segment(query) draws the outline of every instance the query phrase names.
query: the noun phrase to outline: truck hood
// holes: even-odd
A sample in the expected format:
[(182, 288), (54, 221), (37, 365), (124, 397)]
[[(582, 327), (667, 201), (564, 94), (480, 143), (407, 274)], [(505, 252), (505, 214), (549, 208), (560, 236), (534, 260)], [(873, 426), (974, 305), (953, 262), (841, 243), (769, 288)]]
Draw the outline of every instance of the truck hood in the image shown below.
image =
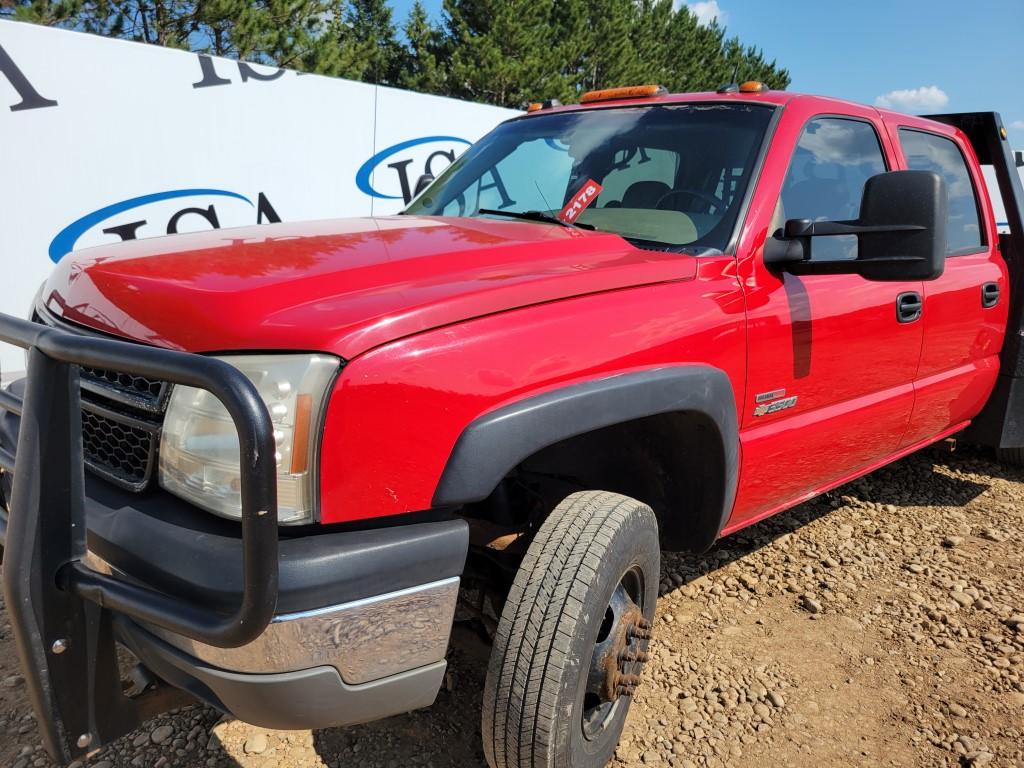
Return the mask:
[(79, 325), (158, 346), (196, 352), (251, 350), (300, 350), (330, 352), (349, 359), (373, 347), (404, 336), (483, 315), (573, 296), (694, 277), (697, 262), (692, 256), (637, 249), (619, 236), (540, 223), (483, 219), (399, 216), (267, 225), (128, 242), (75, 252), (61, 260), (40, 296), (49, 312)]

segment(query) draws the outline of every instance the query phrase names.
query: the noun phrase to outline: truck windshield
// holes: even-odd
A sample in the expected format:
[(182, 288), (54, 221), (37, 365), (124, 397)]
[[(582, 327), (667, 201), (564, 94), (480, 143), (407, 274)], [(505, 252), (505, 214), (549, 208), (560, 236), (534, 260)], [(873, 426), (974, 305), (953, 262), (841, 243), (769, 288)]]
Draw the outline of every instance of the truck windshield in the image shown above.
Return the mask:
[(619, 234), (639, 246), (685, 251), (724, 250), (730, 241), (773, 109), (759, 105), (709, 103), (597, 109), (532, 116), (503, 123), (473, 146), (453, 164), (404, 212), (411, 215), (501, 218), (502, 213), (530, 213), (530, 220), (550, 220), (589, 185), (600, 191), (573, 220), (578, 225)]

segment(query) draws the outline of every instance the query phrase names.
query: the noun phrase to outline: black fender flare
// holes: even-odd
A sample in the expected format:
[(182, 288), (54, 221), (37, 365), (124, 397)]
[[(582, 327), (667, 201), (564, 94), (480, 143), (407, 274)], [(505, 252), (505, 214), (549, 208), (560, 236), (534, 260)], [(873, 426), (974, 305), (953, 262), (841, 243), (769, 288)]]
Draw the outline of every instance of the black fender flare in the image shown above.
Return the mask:
[(542, 449), (566, 439), (609, 426), (649, 416), (680, 412), (699, 412), (716, 426), (721, 442), (725, 471), (716, 531), (707, 531), (706, 541), (694, 542), (703, 550), (717, 538), (733, 509), (739, 472), (739, 435), (734, 393), (729, 377), (722, 370), (708, 365), (694, 364), (656, 368), (614, 375), (578, 383), (534, 395), (485, 413), (467, 426), (457, 440), (435, 490), (432, 504), (435, 508), (459, 506), (486, 499), (508, 473), (523, 460)]

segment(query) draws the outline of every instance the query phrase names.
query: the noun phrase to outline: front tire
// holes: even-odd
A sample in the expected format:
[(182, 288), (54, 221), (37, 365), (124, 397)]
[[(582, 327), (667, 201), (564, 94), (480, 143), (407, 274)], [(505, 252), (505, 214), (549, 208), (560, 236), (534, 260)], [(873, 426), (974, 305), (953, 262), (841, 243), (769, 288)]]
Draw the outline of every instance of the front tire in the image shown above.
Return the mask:
[(657, 521), (651, 508), (637, 501), (617, 494), (590, 491), (573, 494), (557, 506), (538, 531), (520, 567), (502, 613), (492, 650), (483, 696), (482, 732), (485, 755), (491, 768), (596, 768), (606, 765), (614, 754), (646, 654), (657, 595), (660, 559)]

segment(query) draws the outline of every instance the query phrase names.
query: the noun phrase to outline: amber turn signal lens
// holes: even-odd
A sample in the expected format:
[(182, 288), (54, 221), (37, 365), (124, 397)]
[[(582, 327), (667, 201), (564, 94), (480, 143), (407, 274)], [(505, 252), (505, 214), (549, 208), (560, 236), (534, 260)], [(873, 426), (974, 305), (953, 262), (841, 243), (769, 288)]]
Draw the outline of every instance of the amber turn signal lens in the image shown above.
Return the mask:
[(585, 92), (579, 101), (583, 104), (604, 101), (621, 99), (650, 97), (667, 93), (667, 89), (659, 85), (644, 85), (604, 89)]
[(292, 450), (291, 474), (299, 474), (305, 472), (308, 468), (309, 445), (312, 414), (312, 397), (308, 394), (299, 394), (296, 399), (296, 406), (294, 436), (294, 442)]

